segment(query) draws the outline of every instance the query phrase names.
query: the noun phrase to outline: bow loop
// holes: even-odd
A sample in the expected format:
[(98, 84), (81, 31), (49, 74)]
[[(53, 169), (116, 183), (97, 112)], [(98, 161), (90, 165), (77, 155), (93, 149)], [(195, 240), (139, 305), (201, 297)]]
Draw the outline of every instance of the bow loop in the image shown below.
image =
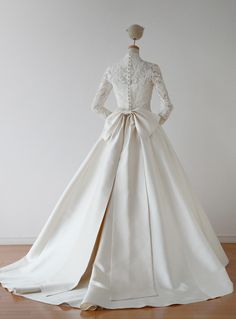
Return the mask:
[(111, 138), (115, 131), (119, 131), (119, 129), (124, 122), (124, 117), (128, 117), (130, 125), (135, 126), (138, 133), (141, 137), (149, 137), (159, 125), (159, 116), (153, 112), (143, 108), (138, 108), (129, 110), (125, 109), (118, 108), (108, 116), (105, 121), (104, 127), (102, 133), (102, 138), (106, 141)]

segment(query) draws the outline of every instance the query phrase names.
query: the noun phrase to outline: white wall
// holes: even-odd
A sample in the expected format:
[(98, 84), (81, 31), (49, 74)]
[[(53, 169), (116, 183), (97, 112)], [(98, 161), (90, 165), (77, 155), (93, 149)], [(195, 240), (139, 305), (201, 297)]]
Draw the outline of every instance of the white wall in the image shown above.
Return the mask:
[[(0, 0), (0, 182), (0, 243), (15, 243), (32, 242), (39, 232), (65, 187), (96, 140), (103, 126), (103, 119), (90, 111), (90, 105), (105, 67), (119, 59), (127, 52), (127, 47), (131, 43), (125, 30), (130, 24), (137, 23), (145, 27), (143, 39), (137, 42), (140, 47), (140, 57), (160, 65), (171, 98), (175, 108), (164, 127), (218, 235), (224, 240), (234, 240), (236, 235), (236, 223), (235, 210), (236, 206), (235, 125), (236, 118), (235, 61), (235, 16), (236, 2), (228, 0), (182, 0), (144, 1), (32, 0)], [(152, 102), (152, 110), (158, 112), (159, 98), (154, 94)], [(115, 100), (112, 92), (107, 105), (113, 110)]]

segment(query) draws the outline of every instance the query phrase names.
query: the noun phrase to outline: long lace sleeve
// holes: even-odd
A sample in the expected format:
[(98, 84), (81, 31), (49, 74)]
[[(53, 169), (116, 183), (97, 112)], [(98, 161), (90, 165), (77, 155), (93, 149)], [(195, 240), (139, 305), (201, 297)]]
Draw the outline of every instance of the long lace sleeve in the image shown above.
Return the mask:
[(152, 78), (154, 85), (155, 88), (157, 89), (159, 97), (160, 97), (161, 104), (160, 111), (158, 114), (160, 117), (160, 124), (162, 124), (166, 121), (170, 114), (173, 109), (173, 104), (172, 104), (165, 85), (160, 67), (156, 64), (153, 64)]
[(106, 101), (109, 94), (112, 89), (112, 85), (110, 81), (108, 80), (109, 68), (110, 67), (107, 67), (101, 79), (99, 86), (95, 95), (92, 101), (91, 108), (91, 110), (97, 113), (104, 118), (105, 118), (113, 112), (109, 110), (109, 109), (104, 106), (105, 102)]

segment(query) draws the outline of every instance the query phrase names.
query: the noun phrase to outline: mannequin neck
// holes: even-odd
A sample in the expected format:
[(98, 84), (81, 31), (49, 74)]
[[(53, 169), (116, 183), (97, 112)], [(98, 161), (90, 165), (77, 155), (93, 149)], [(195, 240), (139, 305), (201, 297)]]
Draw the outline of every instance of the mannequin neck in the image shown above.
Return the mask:
[(132, 54), (138, 54), (139, 56), (139, 47), (129, 46), (128, 48), (128, 52), (130, 52)]

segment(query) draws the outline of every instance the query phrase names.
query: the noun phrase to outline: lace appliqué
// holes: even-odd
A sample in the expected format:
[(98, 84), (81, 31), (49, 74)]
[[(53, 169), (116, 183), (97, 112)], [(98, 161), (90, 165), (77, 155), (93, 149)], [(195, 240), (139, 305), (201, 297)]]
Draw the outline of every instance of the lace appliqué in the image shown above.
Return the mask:
[(136, 61), (131, 59), (131, 63), (132, 62), (130, 65), (129, 72), (127, 66), (127, 65), (117, 63), (112, 66), (112, 69), (109, 75), (110, 77), (110, 81), (115, 83), (119, 83), (123, 84), (128, 85), (128, 77), (130, 80), (129, 84), (140, 85), (145, 82), (145, 81), (150, 79), (150, 74), (149, 69), (150, 71), (149, 63), (145, 61)]
[(160, 67), (156, 64), (153, 64), (152, 67), (152, 80), (154, 84), (154, 87), (157, 89), (159, 97), (160, 97), (161, 105), (160, 111), (158, 114), (161, 118), (161, 124), (162, 124), (166, 121), (170, 114), (173, 109), (173, 104), (172, 104), (165, 85)]
[(105, 118), (113, 112), (111, 111), (106, 107), (104, 105), (113, 87), (111, 83), (108, 79), (109, 69), (109, 67), (107, 67), (101, 79), (99, 86), (93, 99), (91, 105), (91, 110), (97, 113), (104, 118)]

